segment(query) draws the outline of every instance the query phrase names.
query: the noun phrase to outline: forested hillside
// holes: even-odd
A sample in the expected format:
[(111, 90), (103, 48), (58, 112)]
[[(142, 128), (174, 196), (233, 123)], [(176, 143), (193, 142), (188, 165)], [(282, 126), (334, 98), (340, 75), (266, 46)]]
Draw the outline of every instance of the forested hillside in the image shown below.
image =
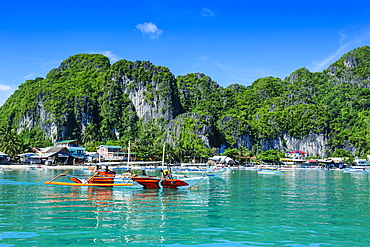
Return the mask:
[(79, 54), (68, 58), (57, 68), (50, 71), (46, 77), (27, 81), (21, 85), (0, 109), (0, 124), (15, 129), (22, 138), (32, 146), (38, 147), (49, 145), (53, 142), (68, 139), (79, 139), (88, 147), (94, 147), (102, 143), (114, 143), (126, 146), (130, 141), (135, 148), (146, 153), (159, 153), (164, 142), (175, 157), (191, 155), (210, 155), (227, 147), (256, 153), (262, 150), (274, 150), (285, 151), (295, 149), (305, 150), (311, 156), (327, 157), (337, 149), (343, 149), (362, 157), (370, 152), (370, 47), (365, 46), (354, 50), (346, 54), (323, 72), (312, 73), (305, 68), (298, 69), (285, 79), (269, 77), (258, 79), (249, 87), (233, 84), (223, 89), (208, 76), (198, 73), (175, 77), (168, 68), (156, 66), (149, 62), (120, 60), (112, 65), (104, 55)]

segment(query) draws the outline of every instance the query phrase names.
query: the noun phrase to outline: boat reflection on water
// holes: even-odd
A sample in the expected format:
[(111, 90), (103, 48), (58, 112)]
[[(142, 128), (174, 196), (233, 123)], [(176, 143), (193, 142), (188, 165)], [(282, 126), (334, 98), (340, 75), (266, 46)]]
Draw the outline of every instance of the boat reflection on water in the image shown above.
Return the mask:
[(88, 200), (92, 200), (97, 207), (106, 207), (112, 204), (113, 204), (113, 188), (111, 187), (87, 187), (87, 196)]

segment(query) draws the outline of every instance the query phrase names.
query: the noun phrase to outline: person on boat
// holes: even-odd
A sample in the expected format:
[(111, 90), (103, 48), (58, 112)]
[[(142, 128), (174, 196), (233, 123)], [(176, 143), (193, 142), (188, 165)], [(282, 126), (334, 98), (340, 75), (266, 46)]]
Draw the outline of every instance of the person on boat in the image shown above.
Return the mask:
[(142, 174), (140, 175), (147, 176), (145, 170), (142, 170)]
[(170, 179), (172, 177), (169, 170), (164, 170), (163, 173), (163, 178), (166, 179)]

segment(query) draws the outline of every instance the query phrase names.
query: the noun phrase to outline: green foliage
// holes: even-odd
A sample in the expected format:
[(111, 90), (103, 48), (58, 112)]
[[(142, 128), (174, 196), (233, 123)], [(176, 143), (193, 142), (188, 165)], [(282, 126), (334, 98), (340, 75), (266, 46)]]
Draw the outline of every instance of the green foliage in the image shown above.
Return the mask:
[(268, 151), (264, 151), (258, 154), (257, 157), (258, 159), (264, 161), (262, 162), (270, 163), (278, 165), (280, 162), (280, 158), (283, 158), (285, 154), (277, 150), (266, 150)]
[(25, 143), (29, 143), (27, 144), (31, 147), (45, 147), (52, 146), (53, 144), (51, 140), (46, 138), (43, 132), (40, 128), (37, 127), (30, 130), (25, 130), (20, 133), (19, 137)]
[[(343, 149), (348, 146), (352, 146), (357, 150), (356, 155), (363, 157), (370, 151), (370, 47), (366, 46), (350, 51), (323, 72), (312, 73), (306, 68), (298, 69), (285, 79), (270, 77), (258, 79), (249, 87), (234, 84), (224, 88), (219, 87), (210, 77), (200, 73), (193, 73), (175, 78), (168, 68), (154, 65), (146, 61), (132, 61), (121, 60), (111, 65), (108, 58), (102, 55), (81, 54), (73, 56), (62, 62), (60, 66), (50, 71), (45, 78), (37, 78), (25, 81), (5, 103), (0, 109), (0, 124), (22, 132), (16, 137), (33, 146), (45, 146), (51, 143), (50, 136), (46, 137), (44, 132), (52, 123), (57, 125), (58, 132), (54, 138), (79, 139), (92, 149), (95, 144), (113, 142), (125, 146), (131, 141), (133, 148), (145, 159), (160, 159), (163, 146), (167, 139), (173, 140), (172, 145), (167, 144), (168, 154), (166, 159), (178, 160), (184, 157), (210, 155), (223, 144), (227, 146), (229, 155), (240, 156), (251, 156), (245, 151), (239, 150), (240, 138), (248, 134), (255, 153), (262, 148), (258, 145), (264, 140), (269, 140), (280, 137), (284, 134), (299, 138), (315, 133), (325, 135), (331, 148), (326, 151), (329, 155), (335, 150)], [(133, 104), (133, 95), (140, 94), (142, 98), (140, 104), (145, 104), (153, 107), (162, 103), (156, 110), (158, 114), (173, 113), (170, 118), (186, 113), (198, 114), (202, 120), (186, 119), (179, 130), (171, 134), (167, 133), (169, 119), (143, 119)], [(211, 128), (208, 137), (213, 148), (207, 148), (197, 133), (204, 126)], [(29, 124), (25, 119), (32, 119), (34, 125)], [(269, 153), (264, 156), (279, 156)]]
[(201, 115), (208, 115), (216, 117), (221, 109), (221, 98), (219, 86), (207, 76), (203, 74), (196, 73), (192, 73), (187, 75), (177, 77), (177, 87), (179, 91), (180, 102), (186, 113), (187, 112), (195, 112)]
[(18, 155), (24, 152), (29, 150), (29, 147), (27, 143), (23, 142), (22, 138), (12, 129), (8, 126), (9, 127), (1, 127), (0, 130), (0, 151), (8, 155), (12, 161), (13, 160), (18, 159)]

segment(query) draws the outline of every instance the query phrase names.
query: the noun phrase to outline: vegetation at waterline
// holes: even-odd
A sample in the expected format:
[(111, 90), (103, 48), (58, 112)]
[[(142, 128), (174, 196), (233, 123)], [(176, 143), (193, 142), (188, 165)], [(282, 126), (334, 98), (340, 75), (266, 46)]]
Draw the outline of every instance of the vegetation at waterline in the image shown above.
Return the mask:
[[(234, 84), (224, 88), (204, 74), (196, 73), (175, 77), (168, 68), (153, 65), (149, 62), (121, 60), (111, 65), (108, 58), (102, 55), (81, 54), (70, 57), (57, 68), (50, 71), (46, 77), (29, 80), (22, 84), (0, 109), (0, 126), (16, 130), (18, 143), (27, 143), (32, 147), (50, 146), (54, 142), (67, 139), (80, 139), (91, 150), (103, 143), (116, 143), (126, 147), (130, 141), (134, 150), (144, 158), (153, 159), (160, 156), (164, 142), (167, 146), (168, 159), (178, 160), (184, 157), (209, 156), (222, 152), (237, 156), (248, 157), (255, 155), (261, 155), (270, 150), (274, 150), (278, 153), (285, 153), (292, 144), (288, 141), (293, 138), (295, 142), (308, 141), (315, 143), (318, 136), (322, 137), (322, 153), (310, 153), (310, 156), (332, 156), (336, 154), (346, 155), (350, 161), (354, 156), (365, 157), (370, 151), (370, 47), (364, 46), (349, 52), (322, 72), (311, 73), (307, 68), (298, 69), (285, 79), (270, 77), (258, 79), (250, 87)], [(269, 156), (279, 155), (270, 151)], [(335, 150), (343, 150), (347, 153)]]

